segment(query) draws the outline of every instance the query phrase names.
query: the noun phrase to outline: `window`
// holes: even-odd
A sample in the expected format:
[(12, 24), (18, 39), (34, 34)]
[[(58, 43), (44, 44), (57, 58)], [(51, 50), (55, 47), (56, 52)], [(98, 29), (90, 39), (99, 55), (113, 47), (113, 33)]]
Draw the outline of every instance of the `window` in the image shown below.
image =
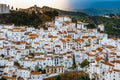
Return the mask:
[(59, 71), (60, 73), (60, 69), (59, 67)]
[(45, 63), (44, 64), (45, 66)]
[(49, 73), (49, 69), (47, 69), (48, 74)]

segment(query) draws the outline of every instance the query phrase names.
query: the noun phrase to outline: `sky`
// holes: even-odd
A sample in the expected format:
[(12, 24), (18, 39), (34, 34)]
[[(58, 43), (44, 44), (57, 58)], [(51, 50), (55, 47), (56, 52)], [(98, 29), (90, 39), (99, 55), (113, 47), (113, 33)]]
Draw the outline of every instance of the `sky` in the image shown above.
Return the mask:
[(69, 2), (69, 7), (74, 9), (75, 7), (75, 9), (88, 8), (120, 8), (120, 0), (69, 0), (70, 4)]
[(37, 5), (40, 7), (44, 6), (48, 6), (51, 7), (65, 10), (66, 9), (74, 9), (89, 8), (120, 8), (120, 0), (0, 0), (0, 5), (1, 3), (8, 4), (11, 6), (15, 6), (13, 7), (17, 8), (15, 7), (20, 8), (27, 8), (36, 4)]
[(45, 6), (47, 6), (60, 9), (64, 9), (68, 8), (68, 0), (0, 0), (0, 4), (7, 4), (11, 6), (15, 6), (13, 7), (17, 8), (15, 7), (20, 8), (27, 8), (31, 6), (36, 5), (40, 7)]

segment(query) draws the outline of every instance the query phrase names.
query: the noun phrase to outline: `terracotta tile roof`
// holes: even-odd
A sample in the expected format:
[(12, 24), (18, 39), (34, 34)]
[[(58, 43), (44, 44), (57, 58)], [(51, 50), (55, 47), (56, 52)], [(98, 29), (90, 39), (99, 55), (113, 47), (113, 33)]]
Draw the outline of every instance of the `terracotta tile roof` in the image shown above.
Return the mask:
[(16, 77), (14, 77), (4, 76), (2, 77), (8, 80), (16, 80)]
[(33, 54), (36, 56), (40, 56), (42, 54), (36, 53)]
[(3, 46), (3, 48), (11, 48), (8, 46)]
[(98, 38), (95, 36), (91, 36), (91, 38)]
[(17, 69), (22, 70), (30, 70), (27, 68), (22, 68), (20, 67)]
[(72, 58), (72, 56), (67, 56), (67, 58)]
[(82, 21), (78, 20), (77, 23), (79, 24), (84, 23)]
[(97, 55), (95, 59), (97, 60), (95, 61), (100, 61), (102, 58), (98, 56)]
[(84, 42), (84, 40), (82, 39), (74, 39), (75, 42)]
[(44, 46), (51, 46), (49, 44), (45, 44)]
[(0, 38), (0, 40), (5, 40), (5, 38)]
[(100, 62), (106, 65), (114, 67), (114, 64), (107, 62)]
[(30, 45), (27, 45), (26, 44), (25, 49), (29, 49), (33, 46)]
[(4, 24), (4, 26), (12, 26), (14, 24)]
[(118, 40), (118, 38), (111, 38), (114, 40)]
[(115, 62), (120, 64), (120, 60), (116, 60)]
[(57, 38), (57, 36), (49, 35), (48, 34), (48, 38)]
[(42, 73), (40, 72), (31, 72), (31, 75), (40, 75)]
[(35, 37), (30, 37), (30, 39), (34, 40), (35, 39), (37, 38)]
[(12, 70), (7, 71), (10, 72), (10, 73), (14, 71)]
[(24, 30), (20, 27), (15, 27), (11, 30), (14, 32), (22, 32)]
[(65, 24), (75, 24), (75, 23), (67, 21), (64, 21)]
[(60, 39), (61, 42), (66, 43), (66, 40), (62, 39)]
[(82, 38), (88, 38), (88, 36), (82, 36)]
[(37, 37), (38, 35), (33, 33), (29, 33), (29, 36), (32, 37)]
[(106, 47), (110, 49), (116, 48), (115, 47), (111, 45), (107, 45)]
[(92, 50), (92, 52), (96, 52), (96, 50)]
[(120, 72), (120, 70), (118, 69), (114, 69), (114, 72)]
[(88, 56), (93, 57), (96, 55), (94, 54), (91, 53), (87, 54)]
[(101, 52), (104, 50), (102, 48), (98, 48), (95, 50), (99, 50), (97, 51)]
[(109, 70), (107, 71), (111, 74), (113, 71), (114, 70)]
[(15, 46), (11, 46), (11, 48), (15, 48)]
[(117, 56), (117, 58), (120, 58), (120, 56)]
[(55, 45), (55, 47), (62, 47), (59, 45)]
[(109, 53), (115, 55), (117, 54), (114, 52)]
[(11, 43), (18, 45), (26, 44), (26, 42), (24, 41), (20, 41), (14, 42), (14, 41)]
[(64, 36), (64, 38), (71, 39), (73, 37), (71, 36)]

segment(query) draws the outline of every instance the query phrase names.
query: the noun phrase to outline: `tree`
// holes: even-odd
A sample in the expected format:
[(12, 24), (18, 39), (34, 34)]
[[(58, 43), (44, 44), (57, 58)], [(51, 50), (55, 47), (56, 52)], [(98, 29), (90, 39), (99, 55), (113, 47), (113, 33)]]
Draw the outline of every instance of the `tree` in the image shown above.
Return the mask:
[(15, 60), (14, 65), (16, 66), (20, 66), (20, 65), (17, 60), (16, 62)]
[(0, 80), (6, 80), (8, 79), (5, 79), (3, 76)]
[(42, 72), (42, 69), (40, 67), (39, 71)]
[(19, 8), (16, 8), (16, 12), (18, 9)]
[(44, 68), (42, 71), (42, 74), (46, 74), (46, 70)]
[(61, 78), (59, 74), (56, 78), (56, 80), (61, 80)]
[(34, 57), (34, 53), (29, 53), (29, 55), (32, 55), (30, 56)]
[(83, 61), (82, 62), (80, 65), (82, 69), (83, 68), (89, 65), (91, 63), (86, 59)]
[(94, 80), (95, 80), (95, 78), (91, 79)]
[(16, 80), (25, 80), (21, 77), (17, 77), (19, 78)]
[(12, 5), (11, 9), (13, 10), (14, 9)]
[(100, 32), (100, 28), (98, 28), (97, 31)]
[(2, 58), (4, 58), (6, 56), (3, 54), (1, 54)]
[(95, 24), (93, 23), (89, 23), (87, 26), (88, 29), (92, 29), (96, 28)]
[(72, 66), (74, 70), (77, 66), (75, 60), (75, 55), (73, 53), (73, 65)]
[(84, 76), (80, 77), (80, 80), (89, 80), (91, 79), (87, 76)]
[(53, 11), (47, 11), (43, 14), (45, 14), (51, 18), (53, 18), (54, 20), (55, 16), (58, 16), (58, 12), (55, 10)]
[(36, 65), (35, 68), (35, 72), (38, 72), (40, 68), (39, 69), (39, 65)]
[(76, 18), (72, 18), (72, 22), (76, 23), (75, 27), (77, 27), (77, 19)]

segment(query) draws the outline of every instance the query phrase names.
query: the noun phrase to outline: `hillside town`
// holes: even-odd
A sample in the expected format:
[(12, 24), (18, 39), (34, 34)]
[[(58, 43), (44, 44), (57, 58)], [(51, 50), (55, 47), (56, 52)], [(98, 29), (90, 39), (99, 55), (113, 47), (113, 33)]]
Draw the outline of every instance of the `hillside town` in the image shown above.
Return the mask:
[[(120, 67), (119, 69), (120, 63), (120, 39), (116, 38), (108, 38), (108, 35), (104, 33), (104, 25), (102, 24), (98, 25), (97, 28), (93, 29), (88, 29), (87, 24), (89, 23), (84, 23), (80, 21), (77, 21), (77, 23), (72, 22), (72, 19), (68, 16), (57, 16), (53, 22), (49, 22), (45, 23), (45, 25), (46, 29), (42, 28), (38, 29), (33, 28), (35, 27), (20, 26), (16, 26), (13, 24), (1, 24), (0, 27), (0, 77), (9, 80), (39, 80), (43, 80), (43, 79), (48, 77), (51, 75), (58, 75), (62, 73), (64, 73), (71, 70), (83, 71), (89, 74), (89, 76), (91, 79), (95, 78), (95, 80), (119, 80), (120, 78)], [(83, 67), (82, 68), (80, 64), (85, 60), (89, 60), (89, 64)], [(75, 69), (73, 69), (75, 64), (76, 65)]]

